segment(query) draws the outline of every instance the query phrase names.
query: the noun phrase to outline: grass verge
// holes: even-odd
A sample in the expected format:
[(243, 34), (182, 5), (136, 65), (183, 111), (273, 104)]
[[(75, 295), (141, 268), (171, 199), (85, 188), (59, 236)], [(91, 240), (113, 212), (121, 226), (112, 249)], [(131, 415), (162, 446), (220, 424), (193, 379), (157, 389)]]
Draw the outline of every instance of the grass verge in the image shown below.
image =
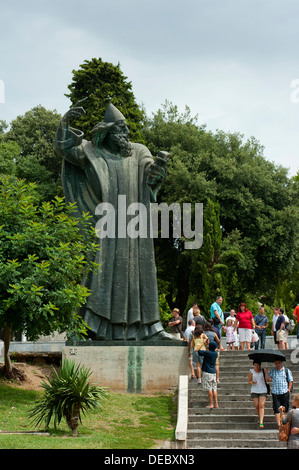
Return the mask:
[[(73, 438), (64, 420), (57, 430), (50, 428), (50, 435), (12, 434), (0, 433), (0, 449), (149, 449), (158, 447), (166, 440), (173, 440), (176, 420), (176, 401), (173, 394), (148, 396), (133, 394), (123, 394), (110, 392), (108, 398), (103, 404), (103, 411), (91, 413), (82, 418), (82, 423), (79, 427), (79, 437)], [(42, 392), (21, 389), (5, 385), (0, 382), (0, 431), (18, 432), (36, 431), (28, 419), (27, 413)]]

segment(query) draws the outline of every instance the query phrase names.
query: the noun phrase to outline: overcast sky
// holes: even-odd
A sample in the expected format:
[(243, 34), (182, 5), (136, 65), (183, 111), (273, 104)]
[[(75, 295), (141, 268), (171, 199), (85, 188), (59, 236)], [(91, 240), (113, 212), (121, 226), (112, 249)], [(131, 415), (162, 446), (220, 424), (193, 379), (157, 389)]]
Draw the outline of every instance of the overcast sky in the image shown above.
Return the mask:
[(51, 110), (55, 109), (63, 115), (71, 103), (64, 95), (72, 79), (72, 70), (79, 68), (83, 61), (101, 57), (105, 61), (120, 65), (123, 72), (131, 82), (136, 101), (143, 104), (148, 113), (154, 112), (167, 100), (177, 105), (180, 111), (189, 105), (192, 115), (198, 114), (200, 124), (206, 124), (209, 131), (218, 129), (244, 134), (244, 139), (255, 136), (265, 148), (264, 155), (267, 159), (290, 169), (290, 177), (299, 171), (299, 0), (170, 0), (11, 0), (7, 2), (0, 0), (0, 118), (8, 122), (39, 104)]

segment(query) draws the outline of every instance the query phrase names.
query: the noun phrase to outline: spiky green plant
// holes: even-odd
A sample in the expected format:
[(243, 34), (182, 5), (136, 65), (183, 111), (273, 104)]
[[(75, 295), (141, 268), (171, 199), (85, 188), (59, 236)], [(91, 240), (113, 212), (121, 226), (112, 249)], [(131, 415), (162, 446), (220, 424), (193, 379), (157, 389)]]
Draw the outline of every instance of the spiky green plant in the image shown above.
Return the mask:
[(44, 394), (33, 409), (29, 413), (29, 418), (39, 427), (44, 421), (47, 429), (52, 418), (54, 419), (54, 429), (59, 425), (63, 417), (66, 419), (67, 424), (72, 431), (73, 436), (77, 436), (79, 421), (82, 425), (81, 416), (81, 412), (84, 416), (88, 410), (89, 411), (102, 408), (102, 401), (107, 398), (107, 392), (104, 388), (90, 384), (89, 379), (92, 372), (83, 365), (76, 364), (76, 362), (65, 359), (61, 364), (60, 373), (54, 369), (54, 377), (42, 381), (42, 386), (44, 390)]

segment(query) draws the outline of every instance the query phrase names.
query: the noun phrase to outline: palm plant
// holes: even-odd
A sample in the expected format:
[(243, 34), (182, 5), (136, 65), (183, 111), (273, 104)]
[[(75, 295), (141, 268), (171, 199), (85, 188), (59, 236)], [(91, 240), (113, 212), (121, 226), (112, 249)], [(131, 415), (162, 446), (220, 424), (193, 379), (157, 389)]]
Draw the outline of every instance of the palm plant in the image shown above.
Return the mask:
[(52, 416), (54, 420), (54, 428), (59, 425), (63, 416), (66, 420), (67, 424), (72, 431), (72, 436), (77, 436), (79, 421), (82, 425), (81, 416), (81, 412), (84, 416), (87, 411), (102, 408), (102, 400), (107, 398), (107, 393), (105, 388), (100, 387), (90, 384), (88, 380), (92, 372), (86, 367), (69, 360), (65, 359), (61, 365), (60, 372), (57, 372), (54, 368), (54, 378), (47, 378), (47, 382), (43, 380), (42, 385), (44, 392), (43, 396), (29, 413), (29, 417), (38, 427), (43, 421), (48, 429)]

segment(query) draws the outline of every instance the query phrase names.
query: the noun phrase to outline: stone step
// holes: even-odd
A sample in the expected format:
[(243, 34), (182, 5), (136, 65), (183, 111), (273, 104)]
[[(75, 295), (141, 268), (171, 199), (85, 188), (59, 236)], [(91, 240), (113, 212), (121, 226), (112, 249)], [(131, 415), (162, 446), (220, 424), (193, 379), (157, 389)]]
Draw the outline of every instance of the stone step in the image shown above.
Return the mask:
[[(225, 349), (221, 351), (221, 354), (226, 355), (228, 358), (229, 356), (236, 357), (245, 357), (249, 360), (248, 355), (256, 350), (253, 348), (248, 351), (247, 349), (243, 350), (236, 350), (234, 351)], [(276, 348), (270, 346), (269, 348), (267, 347), (266, 349), (271, 349), (275, 352), (280, 352), (287, 358), (291, 356), (295, 348), (291, 348), (282, 350), (280, 351)], [(263, 351), (259, 349), (260, 353), (261, 352)]]
[(245, 440), (252, 445), (252, 441), (260, 438), (269, 440), (277, 440), (279, 443), (278, 437), (278, 433), (277, 429), (273, 430), (259, 429), (255, 431), (253, 430), (239, 430), (235, 429), (217, 430), (205, 429), (201, 428), (199, 429), (192, 429), (188, 430), (188, 438), (193, 439), (197, 438), (201, 441), (216, 440), (225, 440), (234, 438), (235, 439)]
[[(250, 390), (243, 389), (230, 390), (232, 389), (221, 387), (223, 388), (217, 387), (217, 391), (218, 399), (222, 398), (225, 400), (231, 399), (232, 401), (247, 400), (252, 403), (252, 400)], [(200, 383), (197, 390), (193, 390), (189, 392), (189, 400), (195, 400), (201, 397), (207, 396), (207, 391), (203, 390)], [(266, 401), (272, 401), (272, 394), (267, 395)], [(296, 392), (292, 392), (290, 396), (290, 401), (292, 401), (294, 393)]]
[[(243, 389), (243, 392), (248, 391), (250, 397), (251, 384), (248, 384), (247, 380), (234, 382), (226, 380), (222, 377), (220, 377), (220, 383), (217, 384), (217, 392), (231, 390), (232, 392), (235, 390), (237, 391)], [(195, 393), (202, 388), (202, 384), (201, 384), (194, 380), (192, 380), (189, 384), (189, 389), (191, 393)], [(298, 391), (299, 389), (299, 381), (295, 379), (293, 381), (293, 389)], [(270, 382), (269, 384), (270, 386), (270, 391), (272, 386)]]
[[(222, 378), (220, 378), (220, 383), (217, 384), (217, 391), (219, 394), (222, 390), (226, 392), (230, 390), (231, 392), (241, 390), (243, 390), (244, 394), (246, 391), (250, 397), (251, 389), (251, 385), (246, 382), (236, 382), (232, 383), (228, 381), (226, 381)], [(190, 393), (193, 394), (197, 393), (198, 391), (202, 389), (202, 384), (200, 384), (196, 382), (190, 382), (189, 387)], [(299, 387), (299, 382), (294, 380), (293, 383), (293, 387), (298, 393)], [(272, 387), (270, 382), (269, 384), (270, 386), (270, 391)]]
[[(253, 367), (253, 361), (245, 358), (225, 358), (220, 353), (220, 357), (219, 364), (220, 368), (226, 366), (224, 367), (229, 367), (229, 366), (233, 367), (240, 366), (244, 368), (247, 367)], [(283, 362), (283, 365), (286, 365), (286, 367), (291, 367), (295, 363), (290, 359), (292, 358), (288, 358), (287, 360)], [(262, 363), (262, 368), (266, 368), (270, 369), (275, 367), (274, 363)]]
[(264, 423), (265, 427), (264, 428), (260, 428), (257, 422), (249, 422), (241, 420), (238, 422), (232, 423), (224, 422), (220, 421), (206, 422), (203, 417), (203, 421), (188, 423), (188, 430), (205, 429), (209, 432), (212, 430), (227, 430), (228, 433), (232, 430), (253, 430), (261, 432), (265, 430), (270, 430), (274, 431), (277, 430), (277, 424), (274, 418), (274, 422), (270, 422)]
[[(222, 383), (218, 384), (217, 385), (217, 391), (218, 395), (238, 395), (243, 394), (245, 397), (245, 395), (249, 398), (251, 398), (251, 390), (250, 385), (246, 384), (240, 385), (236, 385), (235, 389), (234, 386), (229, 386), (229, 384)], [(197, 383), (195, 388), (190, 388), (189, 393), (191, 397), (195, 397), (200, 393), (204, 393), (204, 391), (207, 395), (207, 391), (203, 389), (203, 387), (202, 383)]]
[[(239, 414), (239, 410), (246, 409), (253, 410), (255, 413), (255, 408), (252, 400), (245, 401), (241, 400), (223, 399), (222, 397), (218, 398), (219, 408), (228, 409), (232, 410), (232, 414)], [(201, 407), (205, 409), (207, 414), (211, 411), (205, 408), (208, 403), (208, 396), (203, 396), (195, 400), (189, 401), (188, 409), (193, 410), (197, 410), (193, 413), (197, 413)], [(270, 414), (270, 410), (272, 410), (272, 400), (267, 400), (265, 404), (265, 408)], [(219, 409), (213, 409), (213, 412), (215, 412)]]
[[(255, 352), (255, 351), (256, 350), (252, 349), (250, 351), (244, 350), (246, 351), (237, 350), (239, 351), (232, 351), (224, 350), (220, 351), (221, 358), (222, 357), (227, 358), (231, 358), (235, 359), (236, 358), (240, 359), (241, 358), (248, 361), (253, 361), (251, 360), (253, 359), (249, 358), (249, 354), (251, 354)], [(296, 350), (293, 354), (294, 349), (290, 349), (288, 350), (283, 350), (281, 351), (285, 358), (287, 360), (296, 355)], [(263, 361), (266, 363), (274, 363), (271, 361)], [(279, 350), (275, 350), (276, 353)], [(261, 352), (261, 350), (258, 351)]]
[[(218, 393), (218, 400), (219, 404), (223, 402), (223, 405), (231, 403), (231, 407), (234, 408), (245, 406), (245, 407), (250, 406), (254, 408), (253, 398), (252, 400), (249, 395), (240, 394), (232, 394)], [(197, 403), (202, 403), (208, 400), (207, 392), (201, 391), (197, 395), (193, 396), (189, 396), (189, 405), (193, 406)], [(272, 406), (272, 397), (268, 395), (266, 399), (265, 406), (266, 407)], [(290, 400), (290, 406), (292, 403), (292, 394)]]
[[(219, 366), (220, 370), (227, 368), (229, 372), (230, 368), (237, 371), (243, 371), (251, 369), (253, 366), (252, 361), (244, 362), (244, 360), (234, 360), (230, 361), (226, 360), (223, 360), (221, 356), (220, 357)], [(292, 361), (287, 361), (283, 363), (285, 367), (292, 369), (293, 365)], [(274, 364), (262, 364), (262, 368), (266, 368), (269, 370), (274, 368)]]
[[(228, 371), (239, 370), (247, 370), (252, 369), (253, 365), (252, 361), (247, 361), (243, 359), (238, 359), (240, 360), (234, 359), (230, 360), (226, 359), (226, 360), (221, 357), (220, 355), (220, 359), (219, 364), (220, 370), (223, 369), (228, 369)], [(283, 365), (291, 369), (293, 368), (294, 364), (292, 361), (287, 361), (283, 363)], [(268, 364), (262, 364), (262, 368), (266, 368), (269, 370), (274, 368), (275, 367), (273, 363), (271, 364), (272, 363)]]
[[(189, 413), (189, 425), (198, 421), (207, 423), (211, 423), (217, 421), (217, 422), (234, 423), (242, 421), (246, 421), (248, 423), (255, 423), (256, 425), (258, 419), (256, 414), (252, 415), (239, 415), (235, 414), (235, 415), (228, 414), (215, 416), (214, 414), (204, 415), (193, 414)], [(272, 415), (264, 414), (264, 424), (271, 423), (276, 423), (275, 417), (271, 414)]]
[[(251, 386), (248, 382), (249, 371), (252, 367), (252, 362), (248, 357), (248, 351), (222, 351), (220, 355), (220, 383), (217, 387), (219, 408), (208, 409), (208, 396), (207, 391), (203, 390), (201, 385), (190, 379), (188, 394), (188, 417), (187, 448), (202, 449), (214, 448), (220, 449), (224, 448), (239, 449), (276, 449), (287, 448), (287, 444), (278, 440), (278, 430), (272, 406), (272, 396), (268, 395), (265, 405), (264, 428), (259, 427), (257, 414), (250, 394)], [(294, 391), (291, 395), (290, 402), (294, 393), (298, 393), (299, 387), (299, 359), (295, 362), (291, 350), (284, 351), (287, 360), (283, 364), (291, 369), (294, 379)], [(262, 367), (274, 368), (274, 363), (265, 363)]]
[[(203, 416), (207, 416), (210, 412), (214, 416), (222, 415), (229, 416), (232, 411), (234, 415), (251, 415), (256, 417), (256, 413), (254, 408), (247, 406), (249, 407), (242, 406), (242, 408), (239, 408), (232, 410), (230, 406), (227, 405), (226, 407), (223, 406), (219, 408), (209, 409), (205, 408), (205, 406), (209, 403), (206, 401), (207, 402), (203, 405), (198, 406), (190, 407), (188, 409), (189, 414)], [(266, 413), (271, 413), (272, 408), (268, 408), (270, 409), (265, 409)]]
[[(249, 363), (250, 364), (245, 364), (241, 362), (240, 363), (236, 362), (232, 365), (233, 364), (225, 364), (221, 363), (221, 359), (220, 362), (219, 367), (220, 371), (228, 373), (239, 373), (237, 372), (244, 373), (249, 372), (249, 370), (253, 368), (253, 365)], [(285, 367), (290, 368), (293, 372), (293, 370), (294, 364), (290, 363), (285, 363)], [(273, 365), (269, 367), (267, 367), (268, 370), (274, 369)], [(266, 367), (261, 367), (265, 369)]]
[(251, 440), (237, 438), (233, 438), (229, 437), (220, 439), (221, 438), (213, 439), (211, 438), (207, 440), (195, 439), (188, 436), (188, 449), (229, 449), (268, 449), (287, 449), (287, 444), (276, 439), (262, 438), (259, 436), (255, 436), (255, 438)]
[[(220, 382), (227, 383), (232, 383), (230, 384), (239, 383), (248, 384), (248, 381), (249, 369), (245, 370), (247, 371), (241, 372), (228, 372), (224, 370), (220, 370), (219, 378)], [(293, 379), (295, 385), (296, 383), (299, 389), (299, 371), (292, 371)], [(194, 383), (195, 384), (197, 383), (190, 378), (190, 384)], [(268, 383), (271, 385), (271, 382)]]
[[(235, 402), (236, 401), (247, 401), (247, 400), (253, 403), (253, 402), (250, 396), (250, 392), (246, 394), (244, 390), (236, 390), (232, 391), (226, 390), (222, 390), (218, 389), (217, 393), (218, 397), (218, 400), (229, 401)], [(198, 391), (194, 391), (190, 392), (189, 398), (192, 402), (192, 400), (196, 400), (202, 398), (207, 398), (207, 391), (200, 389)], [(269, 394), (267, 397), (270, 402), (271, 398)], [(267, 398), (266, 401), (267, 403)]]
[[(234, 377), (234, 378), (239, 376), (248, 378), (248, 375), (251, 369), (253, 368), (252, 365), (246, 366), (242, 365), (238, 366), (238, 364), (233, 365), (235, 366), (227, 366), (223, 365), (219, 367), (219, 370), (220, 376), (224, 374), (224, 375)], [(286, 365), (286, 367), (290, 369), (294, 375), (298, 378), (298, 370), (294, 370), (294, 364)], [(274, 368), (272, 367), (273, 368), (268, 368), (268, 371)]]

